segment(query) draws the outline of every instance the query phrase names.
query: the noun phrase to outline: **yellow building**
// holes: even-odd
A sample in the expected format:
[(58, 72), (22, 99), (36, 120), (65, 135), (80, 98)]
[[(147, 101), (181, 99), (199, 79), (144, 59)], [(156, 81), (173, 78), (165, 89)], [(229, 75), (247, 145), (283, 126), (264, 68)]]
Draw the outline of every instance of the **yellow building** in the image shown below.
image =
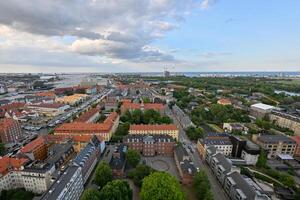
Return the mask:
[(166, 125), (167, 124), (157, 125), (147, 125), (141, 124), (143, 125), (131, 125), (129, 130), (129, 134), (134, 134), (153, 135), (168, 135), (177, 140), (178, 140), (179, 130), (174, 124), (170, 124)]

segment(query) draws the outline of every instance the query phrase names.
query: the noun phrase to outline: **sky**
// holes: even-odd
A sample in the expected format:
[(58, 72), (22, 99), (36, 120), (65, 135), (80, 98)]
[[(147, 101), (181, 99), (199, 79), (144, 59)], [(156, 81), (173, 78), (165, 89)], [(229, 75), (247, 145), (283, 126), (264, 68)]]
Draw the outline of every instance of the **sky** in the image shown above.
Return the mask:
[(10, 0), (0, 2), (0, 73), (15, 73), (42, 72), (46, 73), (77, 72), (162, 72), (165, 68), (171, 71), (191, 72), (242, 71), (300, 71), (300, 0), (272, 0), (268, 1), (258, 0), (112, 0)]

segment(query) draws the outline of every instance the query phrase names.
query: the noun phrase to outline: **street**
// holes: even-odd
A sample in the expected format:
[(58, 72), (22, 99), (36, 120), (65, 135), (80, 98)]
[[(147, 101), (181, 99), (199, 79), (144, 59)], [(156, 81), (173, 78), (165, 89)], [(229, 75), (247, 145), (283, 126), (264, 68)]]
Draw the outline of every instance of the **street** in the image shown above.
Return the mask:
[[(194, 163), (195, 167), (197, 167), (201, 170), (205, 170), (208, 176), (209, 182), (210, 180), (211, 187), (214, 197), (215, 200), (225, 200), (227, 199), (225, 194), (221, 186), (218, 182), (216, 178), (212, 173), (208, 166), (206, 165), (204, 161), (201, 160), (196, 147), (196, 144), (190, 141), (185, 132), (182, 126), (176, 117), (168, 107), (166, 113), (166, 114), (173, 119), (174, 123), (176, 124), (179, 129), (179, 140), (183, 145), (185, 147), (191, 158)], [(190, 145), (193, 151), (193, 153), (186, 147)]]

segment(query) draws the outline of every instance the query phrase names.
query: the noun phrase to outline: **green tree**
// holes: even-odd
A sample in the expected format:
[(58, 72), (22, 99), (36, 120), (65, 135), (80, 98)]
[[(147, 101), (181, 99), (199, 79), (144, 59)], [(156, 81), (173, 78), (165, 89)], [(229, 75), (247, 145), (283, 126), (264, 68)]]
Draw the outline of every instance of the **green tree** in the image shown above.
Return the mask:
[(138, 165), (137, 166), (137, 167), (131, 171), (129, 172), (128, 176), (131, 178), (133, 178), (134, 184), (140, 187), (141, 187), (143, 179), (147, 176), (154, 172), (154, 170), (150, 167), (146, 165), (142, 164)]
[(131, 200), (132, 198), (132, 190), (127, 182), (122, 180), (115, 180), (106, 184), (100, 192), (100, 198), (98, 199), (105, 200)]
[(132, 111), (131, 115), (132, 117), (132, 123), (137, 124), (141, 124), (143, 121), (143, 114), (141, 110), (139, 109), (135, 109), (137, 110)]
[(100, 162), (102, 163), (99, 163), (96, 169), (95, 175), (95, 179), (94, 179), (96, 184), (101, 188), (107, 184), (107, 183), (111, 181), (113, 177), (112, 175), (112, 171), (109, 165), (105, 162)]
[(213, 196), (211, 192), (211, 187), (209, 182), (208, 177), (205, 171), (204, 170), (200, 170), (202, 171), (197, 172), (194, 178), (194, 186), (196, 189), (197, 195), (197, 199), (200, 200), (209, 200), (213, 199)]
[(34, 196), (34, 193), (27, 191), (26, 192), (24, 188), (19, 189), (18, 187), (18, 189), (4, 190), (1, 191), (0, 199), (7, 200), (32, 200)]
[(126, 159), (128, 164), (133, 167), (136, 167), (137, 165), (140, 161), (141, 156), (140, 156), (139, 152), (135, 151), (137, 150), (129, 149), (126, 154)]
[(256, 166), (257, 167), (262, 168), (266, 168), (267, 166), (267, 156), (265, 151), (263, 149), (262, 151), (261, 149), (260, 154), (257, 161)]
[(115, 133), (115, 135), (124, 136), (128, 134), (129, 126), (130, 128), (130, 123), (126, 122), (124, 123), (119, 125)]
[(142, 98), (143, 102), (144, 103), (150, 103), (151, 102), (149, 97), (144, 97)]
[(0, 156), (4, 154), (5, 150), (5, 147), (3, 143), (0, 143)]
[(200, 127), (196, 127), (198, 128), (194, 127), (191, 126), (187, 128), (186, 131), (187, 136), (192, 140), (198, 140), (198, 139), (203, 137), (204, 136), (204, 132), (202, 128)]
[(140, 194), (142, 200), (184, 200), (185, 198), (185, 194), (181, 191), (180, 186), (176, 178), (164, 172), (155, 172), (150, 175), (149, 176), (144, 178)]
[(100, 198), (100, 193), (99, 191), (95, 189), (89, 188), (90, 189), (86, 189), (83, 193), (80, 199), (81, 200), (99, 200)]

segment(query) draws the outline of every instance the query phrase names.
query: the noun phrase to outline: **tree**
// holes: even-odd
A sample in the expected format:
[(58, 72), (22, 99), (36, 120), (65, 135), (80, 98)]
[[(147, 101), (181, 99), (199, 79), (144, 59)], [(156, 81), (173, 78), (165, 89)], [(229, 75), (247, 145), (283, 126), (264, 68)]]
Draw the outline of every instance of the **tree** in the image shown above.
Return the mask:
[(261, 149), (260, 154), (257, 161), (256, 166), (256, 167), (261, 168), (266, 168), (267, 164), (267, 156), (265, 151), (263, 149), (262, 151)]
[(98, 199), (105, 200), (131, 200), (132, 198), (132, 190), (127, 182), (122, 180), (114, 180), (114, 181), (107, 183), (100, 192), (100, 198)]
[(5, 150), (5, 147), (3, 143), (0, 143), (0, 156), (4, 154)]
[(192, 140), (198, 140), (198, 139), (203, 137), (204, 136), (204, 132), (202, 128), (200, 127), (196, 127), (198, 128), (194, 127), (191, 126), (187, 128), (186, 131), (187, 136)]
[(112, 176), (112, 171), (109, 165), (105, 162), (101, 162), (97, 167), (96, 169), (95, 176), (95, 183), (101, 188), (107, 184), (107, 183), (111, 181), (113, 177)]
[(18, 199), (27, 200), (32, 200), (34, 196), (34, 193), (27, 191), (26, 192), (24, 188), (19, 189), (18, 187), (18, 189), (4, 190), (1, 191), (0, 199), (3, 200), (1, 199), (8, 200), (20, 200)]
[(196, 189), (197, 195), (197, 199), (200, 200), (209, 200), (213, 199), (213, 196), (211, 192), (211, 188), (206, 172), (204, 170), (200, 170), (202, 171), (197, 172), (194, 178), (194, 186)]
[(140, 194), (142, 200), (184, 200), (185, 196), (183, 192), (181, 191), (180, 186), (176, 178), (164, 172), (155, 172), (150, 175), (149, 176), (144, 178)]
[(100, 198), (100, 193), (99, 191), (95, 189), (89, 188), (90, 189), (86, 189), (82, 195), (80, 199), (81, 200), (99, 200)]
[(154, 172), (154, 170), (150, 167), (146, 165), (142, 164), (138, 165), (137, 166), (134, 170), (133, 170), (129, 172), (128, 176), (131, 178), (133, 178), (134, 184), (140, 187), (141, 187), (143, 179), (147, 176)]
[(127, 163), (131, 166), (133, 167), (137, 167), (136, 166), (140, 161), (140, 157), (141, 157), (139, 153), (140, 152), (135, 151), (137, 150), (129, 149), (126, 154)]
[(144, 103), (150, 103), (151, 102), (149, 97), (144, 97), (142, 98), (143, 102)]

